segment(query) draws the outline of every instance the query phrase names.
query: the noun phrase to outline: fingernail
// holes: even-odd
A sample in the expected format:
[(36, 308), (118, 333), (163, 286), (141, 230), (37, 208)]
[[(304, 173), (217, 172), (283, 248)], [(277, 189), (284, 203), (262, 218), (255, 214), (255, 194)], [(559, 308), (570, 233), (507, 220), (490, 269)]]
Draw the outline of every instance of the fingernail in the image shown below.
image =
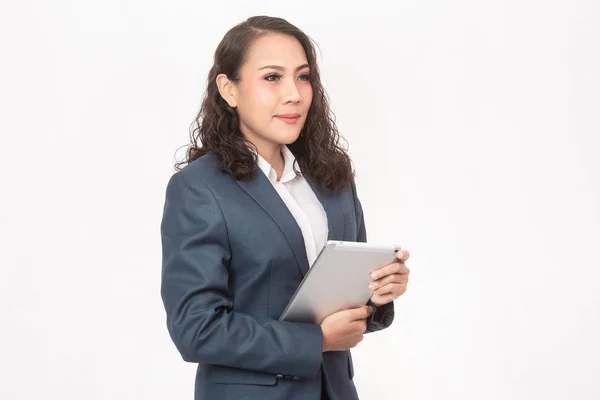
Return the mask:
[(373, 283), (371, 283), (370, 282), (369, 287), (371, 290), (375, 290), (377, 288), (377, 284)]
[(379, 278), (379, 274), (377, 272), (373, 272), (371, 275), (372, 279), (377, 279)]

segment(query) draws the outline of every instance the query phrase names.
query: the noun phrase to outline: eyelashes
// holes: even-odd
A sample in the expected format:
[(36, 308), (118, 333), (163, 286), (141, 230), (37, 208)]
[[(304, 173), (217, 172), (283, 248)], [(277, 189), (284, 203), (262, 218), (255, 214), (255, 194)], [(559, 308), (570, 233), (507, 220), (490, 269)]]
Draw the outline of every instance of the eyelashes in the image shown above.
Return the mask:
[[(283, 75), (274, 73), (275, 74), (270, 74), (264, 77), (265, 80), (269, 82), (274, 82), (278, 81), (283, 77), (281, 76)], [(299, 76), (299, 80), (301, 77), (303, 81), (310, 81), (311, 79), (309, 74), (302, 74)]]

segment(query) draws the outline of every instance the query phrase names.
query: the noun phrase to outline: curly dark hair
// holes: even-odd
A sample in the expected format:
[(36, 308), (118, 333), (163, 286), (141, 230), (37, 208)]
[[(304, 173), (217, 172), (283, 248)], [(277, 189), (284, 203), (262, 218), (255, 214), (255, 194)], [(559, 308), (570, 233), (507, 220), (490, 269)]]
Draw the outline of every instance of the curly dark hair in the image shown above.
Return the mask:
[(238, 113), (220, 95), (215, 78), (222, 73), (235, 83), (240, 80), (239, 72), (253, 41), (262, 36), (271, 33), (285, 34), (295, 37), (303, 47), (310, 67), (310, 80), (313, 91), (312, 102), (304, 125), (297, 140), (288, 146), (295, 157), (301, 170), (325, 188), (337, 192), (349, 186), (354, 178), (352, 163), (344, 147), (339, 144), (342, 139), (336, 127), (335, 118), (330, 109), (326, 92), (322, 86), (312, 39), (299, 29), (282, 18), (263, 16), (254, 16), (230, 29), (218, 45), (214, 55), (214, 63), (209, 72), (207, 80), (207, 88), (198, 114), (190, 129), (190, 142), (184, 160), (175, 164), (176, 170), (211, 151), (216, 155), (219, 169), (239, 180), (251, 180), (257, 172), (256, 155), (250, 148), (251, 144), (245, 139), (241, 131)]

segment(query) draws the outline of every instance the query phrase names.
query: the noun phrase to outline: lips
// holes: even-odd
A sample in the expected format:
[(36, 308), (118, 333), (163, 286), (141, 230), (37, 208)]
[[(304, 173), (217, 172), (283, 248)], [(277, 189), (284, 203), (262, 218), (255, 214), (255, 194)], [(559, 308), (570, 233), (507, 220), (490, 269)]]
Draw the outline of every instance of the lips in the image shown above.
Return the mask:
[(281, 114), (274, 116), (287, 124), (295, 124), (299, 119), (299, 114), (297, 113), (287, 113), (285, 114)]
[(276, 117), (281, 118), (290, 119), (294, 119), (299, 117), (299, 114), (297, 113), (289, 113), (285, 114), (282, 114), (276, 115)]

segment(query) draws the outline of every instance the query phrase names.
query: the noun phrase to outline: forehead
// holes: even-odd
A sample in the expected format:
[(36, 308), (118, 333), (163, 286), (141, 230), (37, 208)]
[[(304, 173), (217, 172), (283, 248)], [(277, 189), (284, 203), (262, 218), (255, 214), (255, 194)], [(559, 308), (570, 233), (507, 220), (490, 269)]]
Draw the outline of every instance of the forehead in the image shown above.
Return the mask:
[(245, 66), (255, 69), (265, 65), (278, 65), (290, 69), (294, 69), (298, 66), (307, 63), (307, 58), (303, 48), (299, 41), (293, 36), (278, 34), (267, 34), (256, 39), (250, 48), (246, 61)]

